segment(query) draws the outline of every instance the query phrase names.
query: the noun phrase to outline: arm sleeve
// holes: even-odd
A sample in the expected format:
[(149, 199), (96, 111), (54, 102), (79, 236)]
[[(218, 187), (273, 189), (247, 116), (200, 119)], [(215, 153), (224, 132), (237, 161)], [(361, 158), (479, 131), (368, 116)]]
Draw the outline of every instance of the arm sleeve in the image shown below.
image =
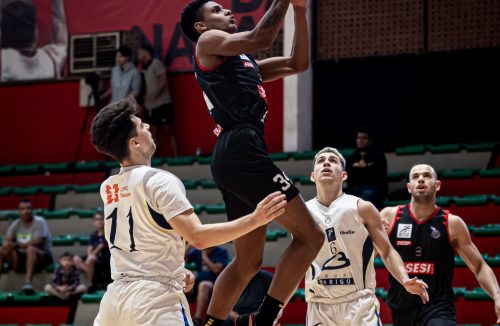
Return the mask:
[(7, 236), (11, 235), (14, 239), (16, 238), (17, 228), (19, 221), (20, 220), (16, 220), (10, 225), (6, 233)]

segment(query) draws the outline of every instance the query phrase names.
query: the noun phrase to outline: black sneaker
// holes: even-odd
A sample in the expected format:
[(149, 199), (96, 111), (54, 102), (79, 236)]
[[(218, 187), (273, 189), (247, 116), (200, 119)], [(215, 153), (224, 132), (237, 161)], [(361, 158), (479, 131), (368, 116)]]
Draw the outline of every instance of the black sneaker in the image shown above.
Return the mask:
[(22, 292), (27, 295), (33, 295), (35, 292), (31, 283), (25, 283), (22, 288)]

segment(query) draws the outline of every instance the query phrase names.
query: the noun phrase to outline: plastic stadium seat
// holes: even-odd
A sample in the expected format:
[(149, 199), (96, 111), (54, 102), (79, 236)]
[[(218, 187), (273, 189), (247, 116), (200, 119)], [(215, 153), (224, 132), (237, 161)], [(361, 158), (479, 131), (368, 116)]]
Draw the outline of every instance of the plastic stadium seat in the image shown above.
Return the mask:
[(93, 183), (95, 184), (81, 185), (74, 185), (73, 188), (76, 193), (95, 193), (99, 192), (101, 184), (99, 183)]
[(383, 288), (376, 288), (375, 291), (375, 295), (383, 300), (386, 300), (388, 295), (388, 292)]
[(85, 303), (99, 303), (102, 299), (103, 296), (105, 292), (104, 290), (100, 290), (90, 294), (88, 293), (83, 294), (81, 298), (81, 301)]
[(199, 164), (204, 164), (202, 165), (210, 164), (211, 162), (211, 156), (197, 156), (196, 159)]
[(55, 246), (71, 246), (80, 239), (73, 235), (58, 235), (60, 236), (53, 237), (52, 240), (52, 244)]
[(480, 170), (480, 176), (484, 178), (500, 178), (500, 168), (495, 168), (493, 169), (488, 169)]
[(473, 206), (486, 205), (490, 197), (491, 196), (485, 195), (469, 195), (471, 196), (458, 197), (454, 197), (454, 201), (457, 206)]
[(397, 147), (395, 151), (396, 155), (422, 155), (424, 154), (426, 149), (424, 145), (416, 145), (412, 146), (407, 146), (398, 148)]
[(40, 164), (27, 164), (25, 165), (15, 165), (15, 170), (18, 174), (19, 173), (31, 174), (40, 172), (41, 166)]
[(78, 217), (82, 218), (86, 218), (93, 217), (97, 210), (98, 209), (73, 209), (72, 208), (71, 213), (78, 215)]
[(53, 211), (48, 210), (44, 210), (41, 214), (45, 219), (64, 219), (69, 218), (69, 216), (73, 213), (71, 209), (62, 209), (58, 210), (51, 210)]
[(298, 176), (298, 181), (299, 181), (301, 185), (312, 185), (315, 183), (309, 178), (311, 177), (304, 176), (300, 176), (299, 178)]
[(213, 189), (217, 188), (217, 185), (215, 181), (213, 180), (200, 180), (199, 182), (200, 186), (204, 189)]
[(269, 156), (273, 161), (285, 161), (289, 159), (291, 154), (288, 152), (278, 152), (274, 153), (270, 153)]
[(40, 187), (38, 186), (33, 186), (29, 187), (19, 187), (13, 188), (13, 193), (16, 195), (26, 196), (27, 195), (34, 195), (38, 193), (40, 189)]
[(457, 296), (463, 296), (466, 290), (466, 287), (453, 287), (453, 291), (456, 297)]
[(45, 194), (62, 194), (66, 193), (70, 190), (72, 190), (72, 186), (68, 185), (56, 185), (54, 186), (42, 186), (41, 188), (41, 192)]
[(306, 151), (302, 152), (295, 152), (291, 153), (291, 157), (292, 156), (294, 160), (312, 160), (316, 154), (318, 152), (314, 151)]
[(104, 162), (104, 167), (107, 169), (116, 169), (120, 168), (120, 164), (116, 161), (108, 161)]
[(479, 287), (474, 289), (470, 291), (465, 291), (464, 296), (466, 300), (477, 301), (491, 300), (491, 298), (489, 296), (482, 288)]
[(353, 153), (356, 149), (357, 148), (342, 148), (344, 149), (339, 149), (339, 151), (342, 155), (345, 158)]
[(451, 153), (457, 153), (461, 150), (461, 145), (459, 144), (443, 144), (441, 145), (429, 145), (428, 147), (432, 154)]
[(268, 230), (266, 233), (266, 241), (277, 241), (278, 237), (278, 234), (272, 230)]
[(206, 206), (201, 204), (195, 204), (193, 205), (194, 211), (196, 214), (200, 214), (202, 211), (206, 209)]
[(153, 158), (151, 162), (151, 166), (155, 167), (160, 166), (164, 164), (166, 160), (163, 158)]
[(222, 214), (226, 212), (225, 205), (223, 204), (215, 204), (211, 205), (206, 205), (205, 209), (208, 214)]
[(76, 240), (80, 245), (85, 246), (89, 245), (90, 241), (90, 237), (87, 235), (79, 235)]
[(189, 270), (192, 271), (196, 271), (196, 263), (194, 262), (189, 262), (191, 263), (186, 263), (184, 267)]
[(189, 165), (191, 165), (194, 163), (195, 159), (194, 157), (190, 156), (182, 156), (184, 157), (168, 158), (166, 160), (167, 164), (170, 166)]
[(440, 196), (436, 197), (436, 205), (441, 206), (439, 207), (447, 206), (449, 205), (452, 199), (452, 197), (446, 196)]
[(188, 189), (195, 189), (197, 187), (198, 183), (198, 181), (197, 180), (193, 180), (186, 179), (182, 180), (183, 183), (185, 188)]
[(474, 169), (453, 169), (451, 170), (446, 170), (442, 172), (442, 174), (443, 178), (448, 179), (455, 179), (459, 178), (461, 179), (468, 178), (472, 178), (476, 170)]
[(42, 166), (45, 172), (69, 172), (70, 167), (70, 163), (51, 163), (49, 164), (43, 164)]
[(78, 171), (97, 171), (102, 170), (103, 166), (103, 162), (99, 161), (81, 161), (83, 162), (79, 162), (75, 163), (75, 169)]
[(291, 300), (292, 302), (298, 300), (305, 301), (305, 289), (303, 288), (298, 288), (294, 293), (292, 296)]
[(4, 187), (0, 188), (0, 196), (4, 196), (8, 195), (12, 192), (12, 188), (10, 187)]
[(16, 291), (12, 292), (12, 297), (14, 302), (33, 303), (41, 302), (42, 298), (48, 297), (48, 293), (41, 291), (35, 291), (35, 293), (31, 295), (27, 295), (20, 291)]
[(405, 172), (388, 172), (387, 177), (389, 182), (393, 181), (394, 182), (398, 182), (405, 178), (407, 178), (407, 173)]
[(3, 174), (11, 174), (14, 170), (14, 166), (12, 165), (7, 165), (3, 166), (0, 166), (0, 175)]
[(493, 142), (486, 142), (484, 143), (470, 144), (466, 144), (465, 147), (467, 152), (486, 152), (493, 151), (497, 143)]
[(496, 267), (500, 266), (500, 254), (495, 255), (497, 256), (492, 257), (488, 257), (487, 261), (488, 265), (492, 267)]
[(474, 228), (472, 232), (474, 236), (500, 236), (500, 224), (488, 224), (483, 226)]

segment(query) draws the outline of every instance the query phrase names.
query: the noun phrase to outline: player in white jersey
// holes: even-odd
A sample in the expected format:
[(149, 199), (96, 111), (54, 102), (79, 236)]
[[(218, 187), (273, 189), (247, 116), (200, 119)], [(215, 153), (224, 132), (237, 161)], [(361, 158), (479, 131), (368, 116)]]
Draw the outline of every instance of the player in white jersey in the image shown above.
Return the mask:
[(428, 300), (426, 284), (417, 278), (410, 279), (406, 272), (401, 258), (391, 245), (383, 228), (378, 210), (371, 203), (354, 196), (343, 193), (342, 184), (347, 178), (344, 158), (335, 148), (325, 147), (315, 156), (311, 180), (316, 184), (317, 196), (306, 203), (316, 221), (326, 234), (323, 246), (307, 272), (305, 282), (306, 301), (308, 302), (307, 325), (382, 325), (378, 314), (379, 304), (375, 294), (376, 281), (373, 263), (375, 246), (389, 271), (409, 292), (420, 296), (425, 304)]
[(139, 109), (135, 104), (125, 100), (111, 104), (101, 110), (94, 119), (91, 129), (92, 141), (98, 150), (118, 160), (121, 165), (120, 174), (109, 177), (102, 185), (100, 193), (104, 203), (105, 223), (105, 235), (111, 251), (111, 268), (113, 283), (109, 285), (101, 303), (99, 313), (93, 325), (192, 325), (188, 306), (182, 290), (185, 285), (186, 272), (184, 265), (185, 239), (199, 249), (222, 244), (237, 238), (267, 223), (284, 213), (285, 196), (277, 192), (266, 197), (252, 213), (232, 222), (202, 225), (186, 197), (186, 191), (181, 181), (171, 173), (151, 167), (151, 158), (156, 148), (147, 124), (135, 116)]

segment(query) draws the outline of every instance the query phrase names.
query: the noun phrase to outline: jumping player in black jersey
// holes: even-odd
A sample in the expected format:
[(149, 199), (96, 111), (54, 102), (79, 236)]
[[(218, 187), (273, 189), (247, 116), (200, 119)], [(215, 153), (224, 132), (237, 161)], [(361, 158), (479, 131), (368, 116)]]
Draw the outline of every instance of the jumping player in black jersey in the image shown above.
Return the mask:
[(419, 298), (408, 294), (404, 288), (390, 276), (390, 285), (388, 299), (388, 305), (392, 308), (393, 325), (443, 326), (456, 325), (454, 297), (452, 283), (454, 268), (454, 251), (457, 251), (474, 274), (480, 285), (495, 301), (495, 310), (497, 317), (497, 323), (500, 322), (500, 289), (494, 273), (484, 260), (476, 247), (471, 240), (469, 232), (465, 223), (460, 217), (449, 213), (436, 205), (436, 192), (440, 190), (441, 183), (432, 167), (425, 164), (420, 164), (412, 167), (409, 176), (408, 191), (412, 194), (410, 204), (382, 209), (381, 214), (388, 231), (391, 243), (401, 256), (409, 275), (418, 277), (428, 284), (429, 302), (424, 306)]
[[(235, 219), (244, 212), (251, 212), (259, 200), (275, 190), (281, 190), (287, 196), (286, 216), (277, 220), (293, 234), (293, 240), (282, 256), (269, 291), (257, 313), (239, 319), (236, 324), (266, 326), (272, 324), (282, 306), (287, 302), (323, 243), (324, 235), (314, 222), (296, 188), (283, 172), (274, 165), (268, 155), (263, 135), (264, 124), (267, 111), (267, 101), (263, 83), (301, 72), (309, 66), (309, 41), (306, 17), (306, 0), (274, 0), (269, 9), (253, 30), (238, 33), (236, 22), (230, 11), (213, 1), (194, 0), (185, 7), (181, 17), (181, 26), (185, 34), (196, 43), (195, 58), (195, 71), (197, 80), (203, 90), (210, 114), (217, 124), (218, 139), (212, 154), (212, 174), (222, 193), (229, 219)], [(205, 324), (213, 326), (221, 325), (245, 287), (261, 266), (267, 228), (262, 227), (234, 241), (236, 256), (216, 281)], [(295, 23), (294, 45), (290, 56), (269, 58), (261, 61), (254, 60), (248, 53), (253, 53), (270, 47), (278, 34), (291, 1), (293, 6)]]

